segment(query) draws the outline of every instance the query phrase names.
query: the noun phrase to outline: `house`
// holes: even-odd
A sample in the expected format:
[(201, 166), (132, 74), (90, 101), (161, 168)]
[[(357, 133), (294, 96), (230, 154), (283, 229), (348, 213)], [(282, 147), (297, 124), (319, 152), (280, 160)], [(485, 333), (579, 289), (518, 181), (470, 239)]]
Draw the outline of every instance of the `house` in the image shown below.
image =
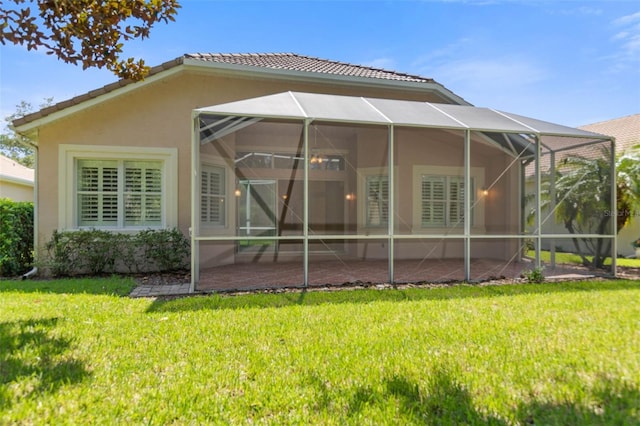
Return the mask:
[[(613, 119), (601, 122), (580, 126), (580, 129), (607, 135), (614, 137), (616, 141), (616, 151), (619, 156), (628, 152), (635, 146), (640, 146), (640, 113), (627, 116)], [(635, 211), (631, 213), (631, 221), (618, 234), (618, 253), (628, 256), (636, 255), (635, 251), (631, 245), (631, 242), (636, 241), (640, 238), (640, 211)]]
[(32, 202), (34, 199), (34, 170), (24, 166), (4, 156), (0, 155), (0, 198), (8, 198), (14, 201), (23, 202)]
[[(177, 227), (192, 240), (192, 289), (322, 285), (357, 281), (372, 282), (478, 279), (519, 273), (528, 265), (521, 256), (525, 238), (523, 221), (524, 175), (542, 176), (543, 159), (578, 148), (601, 156), (598, 146), (613, 144), (610, 137), (485, 108), (476, 108), (431, 78), (293, 54), (190, 54), (156, 67), (145, 81), (136, 84), (123, 80), (16, 120), (13, 126), (38, 146), (38, 246), (49, 239), (53, 231), (96, 227), (122, 232), (151, 228)], [(608, 229), (588, 235), (615, 245), (615, 231)], [(541, 230), (534, 235), (539, 248), (544, 237)]]

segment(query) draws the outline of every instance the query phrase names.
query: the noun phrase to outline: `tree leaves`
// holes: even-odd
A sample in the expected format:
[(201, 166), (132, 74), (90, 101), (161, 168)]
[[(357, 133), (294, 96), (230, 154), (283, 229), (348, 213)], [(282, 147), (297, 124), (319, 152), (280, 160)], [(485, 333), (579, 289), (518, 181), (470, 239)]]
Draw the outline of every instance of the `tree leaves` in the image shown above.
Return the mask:
[[(0, 134), (0, 154), (5, 156), (27, 167), (32, 168), (35, 166), (35, 157), (33, 149), (30, 145), (32, 143), (26, 137), (18, 134), (9, 127), (5, 127)], [(34, 108), (32, 104), (23, 100), (20, 104), (16, 105), (16, 111), (4, 119), (7, 124), (32, 112)], [(53, 98), (45, 98), (39, 106), (40, 110), (53, 104)]]
[[(147, 75), (150, 69), (142, 59), (122, 58), (124, 42), (131, 40), (148, 38), (152, 27), (159, 22), (168, 23), (174, 20), (180, 6), (177, 0), (6, 0), (0, 4), (0, 44), (12, 43), (26, 46), (28, 50), (43, 48), (47, 54), (51, 54), (68, 63), (81, 64), (84, 69), (91, 67), (106, 68), (122, 79), (141, 80)], [(37, 4), (36, 14), (25, 3)]]
[[(612, 174), (611, 149), (602, 147), (598, 156), (591, 158), (575, 155), (566, 157), (559, 165), (555, 182), (556, 200), (556, 219), (563, 224), (571, 234), (608, 234), (613, 211), (611, 185)], [(619, 157), (615, 161), (616, 172), (615, 182), (616, 224), (618, 232), (629, 223), (634, 212), (640, 205), (640, 152), (633, 150)], [(601, 267), (605, 257), (609, 255), (610, 246), (601, 239), (582, 238), (582, 242), (594, 255), (593, 266)], [(574, 243), (585, 264), (590, 264), (578, 246), (578, 239), (574, 239)]]

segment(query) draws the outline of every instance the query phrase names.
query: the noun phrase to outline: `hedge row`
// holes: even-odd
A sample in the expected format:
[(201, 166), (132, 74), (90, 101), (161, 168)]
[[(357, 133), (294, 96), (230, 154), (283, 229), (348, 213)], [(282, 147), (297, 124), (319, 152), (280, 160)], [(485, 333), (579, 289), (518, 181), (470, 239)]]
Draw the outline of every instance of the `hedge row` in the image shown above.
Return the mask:
[(0, 198), (0, 276), (6, 277), (20, 275), (30, 270), (33, 264), (34, 212), (33, 202), (17, 202), (4, 198)]
[(127, 233), (116, 233), (92, 229), (64, 232), (54, 231), (51, 239), (46, 245), (47, 253), (41, 264), (54, 276), (70, 276), (84, 274), (99, 274), (119, 272), (137, 273), (155, 271), (159, 272), (183, 269), (188, 265), (189, 253), (189, 242), (179, 230), (146, 230), (131, 234)]

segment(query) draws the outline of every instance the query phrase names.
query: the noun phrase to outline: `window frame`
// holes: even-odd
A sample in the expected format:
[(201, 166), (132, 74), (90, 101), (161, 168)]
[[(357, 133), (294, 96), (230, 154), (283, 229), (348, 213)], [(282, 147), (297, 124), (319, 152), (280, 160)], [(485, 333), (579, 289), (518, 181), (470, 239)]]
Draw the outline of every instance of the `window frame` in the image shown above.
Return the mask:
[[(357, 216), (358, 228), (374, 234), (385, 234), (388, 232), (389, 220), (389, 216), (392, 212), (392, 208), (387, 198), (387, 220), (375, 225), (369, 224), (368, 188), (368, 182), (370, 178), (385, 177), (390, 185), (389, 167), (364, 167), (356, 169), (357, 179), (357, 199), (358, 211)], [(394, 171), (397, 177), (398, 170), (397, 167)], [(392, 190), (389, 185), (388, 191)], [(397, 188), (396, 195), (397, 197)]]
[[(59, 230), (101, 229), (109, 231), (137, 231), (147, 229), (164, 229), (178, 226), (178, 148), (124, 147), (112, 146), (60, 144), (59, 148), (58, 199), (58, 226)], [(118, 203), (118, 222), (116, 226), (86, 225), (79, 225), (78, 194), (78, 160), (99, 161), (116, 161), (123, 165), (125, 161), (161, 162), (162, 184), (161, 193), (161, 219), (159, 225), (125, 225), (125, 203)], [(123, 198), (126, 191), (124, 184), (118, 188), (118, 197)], [(124, 175), (118, 177), (119, 181), (124, 183)]]
[[(199, 181), (199, 200), (198, 204), (199, 222), (202, 227), (211, 228), (226, 228), (229, 222), (230, 207), (229, 190), (229, 181), (228, 170), (224, 165), (209, 161), (203, 161), (200, 166)], [(219, 222), (206, 221), (202, 219), (203, 208), (202, 199), (204, 196), (213, 197), (219, 197), (222, 201), (223, 206), (222, 211), (222, 220)], [(222, 182), (221, 187), (223, 190), (222, 194), (202, 194), (202, 186), (203, 172), (209, 168), (209, 174), (212, 170), (216, 170), (222, 177)]]
[[(364, 191), (365, 197), (364, 216), (364, 226), (368, 228), (388, 228), (389, 222), (389, 180), (389, 176), (386, 174), (370, 174), (365, 177)], [(374, 224), (370, 220), (372, 213), (371, 214), (372, 206), (372, 200), (369, 199), (370, 190), (370, 183), (375, 180), (379, 183), (386, 182), (387, 188), (387, 197), (378, 200), (377, 202), (378, 216), (380, 217), (379, 222)], [(386, 220), (384, 217), (384, 208), (386, 204)]]
[[(163, 172), (162, 162), (157, 160), (149, 161), (122, 159), (95, 159), (75, 158), (75, 211), (78, 228), (106, 228), (157, 227), (161, 224), (164, 213), (164, 207), (162, 203), (163, 191)], [(85, 210), (89, 216), (95, 216), (95, 221), (85, 219)], [(155, 175), (159, 175), (159, 182), (153, 182), (157, 179)], [(140, 223), (130, 224), (131, 220)], [(159, 197), (159, 202), (153, 201)], [(152, 205), (151, 209), (146, 207)]]
[[(437, 232), (463, 232), (464, 226), (464, 220), (454, 227), (449, 222), (448, 214), (450, 210), (448, 190), (450, 178), (464, 179), (464, 167), (413, 165), (413, 233), (419, 233), (426, 230), (430, 233)], [(447, 193), (447, 199), (445, 207), (445, 224), (436, 224), (430, 225), (422, 223), (422, 182), (423, 176), (430, 176), (436, 178), (444, 178), (447, 183), (445, 190)], [(471, 203), (472, 208), (471, 227), (474, 233), (485, 233), (484, 203), (480, 193), (485, 183), (485, 170), (481, 167), (470, 167), (470, 176), (472, 184)]]
[[(457, 228), (464, 226), (464, 212), (457, 218), (452, 218), (452, 205), (458, 204), (457, 210), (464, 209), (464, 191), (462, 198), (455, 199), (451, 197), (451, 188), (453, 184), (465, 183), (464, 176), (452, 175), (444, 175), (422, 174), (420, 178), (420, 226), (423, 228), (432, 228), (436, 227)], [(442, 222), (437, 222), (433, 221), (428, 223), (424, 222), (424, 207), (427, 202), (436, 203), (442, 203), (444, 209)], [(425, 200), (424, 195), (424, 186), (425, 180), (432, 182), (440, 181), (444, 183), (444, 199), (437, 199)], [(475, 192), (475, 179), (471, 176), (471, 205), (473, 206), (476, 199)], [(471, 219), (471, 225), (474, 226), (474, 219), (472, 214)]]

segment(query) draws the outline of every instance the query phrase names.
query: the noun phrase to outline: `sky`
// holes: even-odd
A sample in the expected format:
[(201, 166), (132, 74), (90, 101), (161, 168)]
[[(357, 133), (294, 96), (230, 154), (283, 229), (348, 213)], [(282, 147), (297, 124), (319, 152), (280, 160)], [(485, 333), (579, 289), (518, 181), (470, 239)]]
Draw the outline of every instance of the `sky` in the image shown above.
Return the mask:
[[(151, 67), (188, 53), (253, 53), (286, 52), (388, 69), (432, 78), (475, 106), (487, 107), (574, 127), (640, 113), (640, 3), (633, 1), (547, 1), (465, 0), (419, 1), (415, 0), (377, 1), (310, 0), (304, 1), (182, 0), (176, 22), (154, 26), (149, 39), (125, 44), (125, 57), (143, 58)], [(58, 103), (115, 81), (116, 77), (107, 70), (88, 69), (64, 63), (41, 51), (28, 51), (22, 46), (0, 45), (0, 116), (4, 118), (13, 113), (22, 100), (38, 106), (48, 97)]]

